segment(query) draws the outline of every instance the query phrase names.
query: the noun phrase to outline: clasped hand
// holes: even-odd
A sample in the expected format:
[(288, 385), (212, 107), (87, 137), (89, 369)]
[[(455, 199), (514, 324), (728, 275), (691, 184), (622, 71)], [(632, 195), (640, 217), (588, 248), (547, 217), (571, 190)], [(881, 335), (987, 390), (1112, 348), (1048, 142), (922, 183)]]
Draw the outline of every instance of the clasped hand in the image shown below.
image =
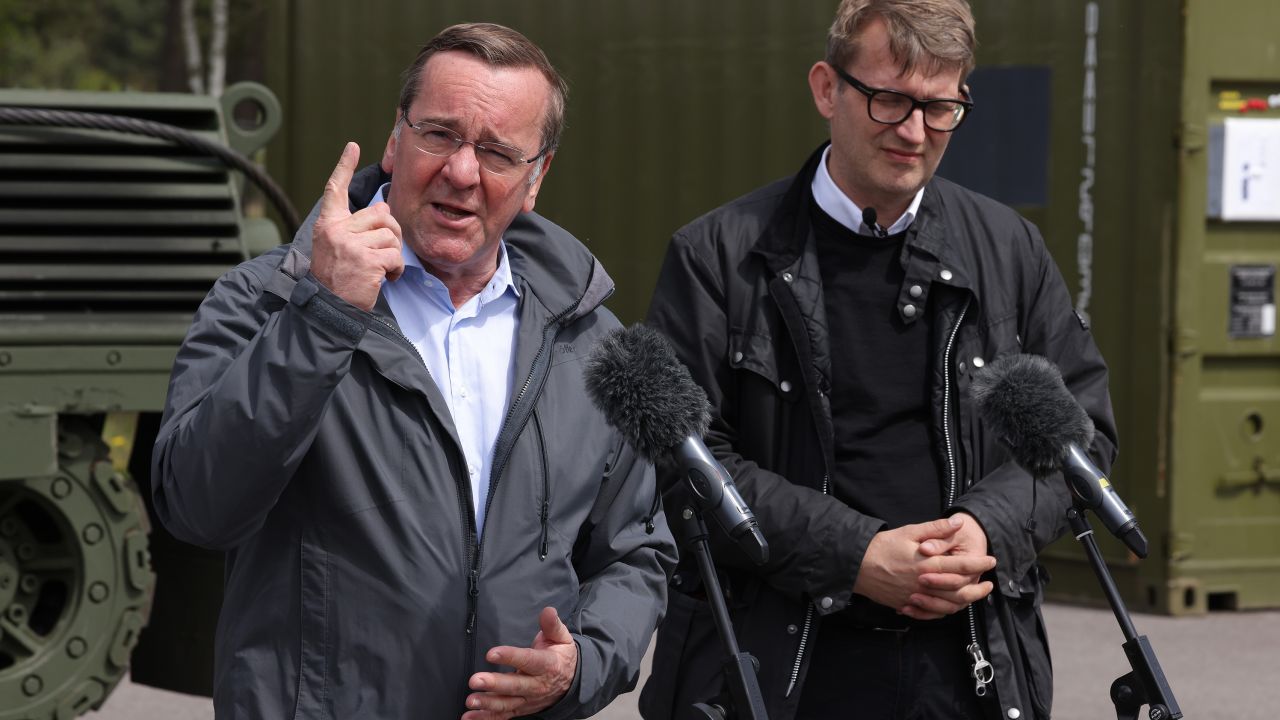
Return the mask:
[(950, 517), (876, 533), (868, 546), (853, 591), (916, 620), (931, 620), (950, 615), (987, 596), (995, 588), (991, 582), (982, 580), (981, 576), (995, 567), (996, 559), (988, 555), (987, 537), (978, 522), (965, 512)]

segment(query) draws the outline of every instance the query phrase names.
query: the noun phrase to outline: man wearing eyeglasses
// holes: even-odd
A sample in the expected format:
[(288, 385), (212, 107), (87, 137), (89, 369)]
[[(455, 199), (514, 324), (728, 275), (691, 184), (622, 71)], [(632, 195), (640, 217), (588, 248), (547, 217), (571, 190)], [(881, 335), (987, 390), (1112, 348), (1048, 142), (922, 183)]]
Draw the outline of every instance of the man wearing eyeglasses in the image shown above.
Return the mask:
[[(1098, 428), (1094, 458), (1108, 469), (1116, 451), (1106, 367), (1036, 229), (1009, 208), (933, 176), (949, 142), (976, 106), (965, 82), (974, 62), (974, 21), (965, 0), (843, 0), (830, 31), (826, 58), (813, 66), (807, 78), (817, 110), (829, 123), (830, 136), (795, 176), (757, 190), (692, 222), (673, 236), (649, 312), (649, 322), (667, 335), (714, 405), (707, 444), (732, 475), (772, 549), (770, 561), (753, 568), (730, 542), (716, 548), (740, 645), (759, 660), (758, 679), (770, 720), (858, 717), (882, 719), (1049, 718), (1052, 684), (1048, 650), (1039, 610), (1044, 578), (1035, 561), (1040, 550), (1063, 533), (1069, 498), (1060, 478), (1033, 480), (984, 427), (967, 393), (971, 378), (988, 362), (1009, 353), (1033, 353), (1052, 359)], [(645, 718), (701, 718), (692, 703), (724, 704), (730, 697), (696, 571), (682, 559), (658, 639), (654, 673), (641, 694)], [(684, 508), (683, 485), (663, 477), (667, 510)]]
[(675, 548), (657, 501), (653, 472), (608, 425), (585, 393), (581, 363), (598, 338), (620, 324), (601, 304), (614, 287), (598, 261), (566, 231), (531, 213), (563, 129), (566, 85), (539, 48), (514, 30), (489, 23), (452, 26), (426, 44), (406, 73), (393, 128), (379, 163), (357, 171), (359, 148), (348, 143), (311, 216), (292, 244), (250, 261), (222, 277), (201, 307), (175, 364), (167, 406), (153, 457), (156, 507), (165, 525), (180, 539), (227, 551), (226, 588), (216, 645), (215, 708), (219, 718), (437, 718), (586, 717), (635, 684), (641, 658), (661, 614)]

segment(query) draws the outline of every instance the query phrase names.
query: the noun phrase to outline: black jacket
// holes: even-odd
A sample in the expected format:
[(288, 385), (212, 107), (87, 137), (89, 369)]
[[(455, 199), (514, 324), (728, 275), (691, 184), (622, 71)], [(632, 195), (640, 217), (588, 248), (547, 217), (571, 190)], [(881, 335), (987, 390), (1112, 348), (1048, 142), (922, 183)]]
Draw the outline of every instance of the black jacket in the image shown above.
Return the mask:
[[(821, 617), (847, 607), (868, 542), (885, 524), (852, 509), (828, 493), (834, 461), (834, 431), (828, 392), (839, 360), (831, 357), (821, 284), (810, 221), (811, 183), (822, 149), (818, 149), (798, 175), (757, 190), (690, 223), (673, 236), (649, 312), (649, 323), (665, 333), (713, 403), (713, 420), (706, 442), (732, 475), (770, 544), (772, 558), (762, 568), (749, 567), (742, 553), (726, 542), (713, 548), (726, 582), (739, 643), (760, 660), (759, 681), (772, 720), (794, 716)], [(1036, 562), (1039, 551), (1062, 534), (1070, 497), (1059, 474), (1034, 482), (982, 424), (967, 391), (974, 370), (1010, 352), (1043, 355), (1059, 366), (1067, 385), (1099, 429), (1091, 452), (1105, 472), (1114, 458), (1116, 436), (1107, 388), (1107, 370), (1084, 321), (1075, 313), (1064, 282), (1035, 227), (1009, 208), (936, 177), (930, 182), (904, 242), (902, 260), (907, 273), (897, 306), (905, 323), (933, 312), (931, 375), (934, 449), (957, 499), (938, 516), (964, 510), (981, 522), (998, 565), (993, 575), (998, 589), (977, 605), (979, 642), (992, 665), (1001, 717), (1048, 718), (1052, 688), (1047, 642), (1039, 610), (1043, 578)], [(641, 698), (646, 718), (684, 717), (688, 706), (720, 692), (720, 650), (689, 559), (674, 578), (668, 616), (660, 630), (653, 674)], [(683, 487), (667, 474), (664, 502), (670, 512), (682, 508)]]

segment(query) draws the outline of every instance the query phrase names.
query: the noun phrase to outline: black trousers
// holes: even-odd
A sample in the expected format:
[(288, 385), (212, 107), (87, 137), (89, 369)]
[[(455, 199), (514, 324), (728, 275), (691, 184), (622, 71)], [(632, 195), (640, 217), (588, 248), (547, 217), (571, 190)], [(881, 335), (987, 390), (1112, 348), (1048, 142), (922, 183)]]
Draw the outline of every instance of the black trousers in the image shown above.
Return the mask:
[[(878, 625), (894, 629), (881, 629), (835, 615), (823, 620), (801, 694), (796, 720), (982, 720), (984, 701), (976, 696), (967, 653), (968, 638), (967, 613), (925, 623), (902, 618)], [(988, 698), (995, 699), (989, 687)]]

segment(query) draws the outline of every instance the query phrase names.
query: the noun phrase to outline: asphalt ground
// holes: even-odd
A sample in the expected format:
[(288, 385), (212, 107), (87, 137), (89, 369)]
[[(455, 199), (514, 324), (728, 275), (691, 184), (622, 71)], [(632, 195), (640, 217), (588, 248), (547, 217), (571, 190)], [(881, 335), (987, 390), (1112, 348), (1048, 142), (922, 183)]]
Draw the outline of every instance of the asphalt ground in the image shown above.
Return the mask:
[[(1267, 688), (1280, 681), (1280, 610), (1249, 612), (1223, 612), (1194, 617), (1132, 616), (1138, 633), (1148, 638), (1185, 717), (1194, 720), (1263, 720), (1280, 715), (1267, 699)], [(1108, 696), (1111, 682), (1130, 670), (1121, 646), (1124, 638), (1110, 610), (1050, 604), (1045, 609), (1055, 671), (1055, 720), (1106, 720), (1117, 716)], [(93, 720), (211, 720), (214, 716), (209, 699), (161, 691), (125, 681), (99, 711), (84, 716)], [(596, 717), (602, 720), (632, 720), (638, 717), (635, 692), (622, 696)], [(648, 671), (648, 658), (640, 682)]]

